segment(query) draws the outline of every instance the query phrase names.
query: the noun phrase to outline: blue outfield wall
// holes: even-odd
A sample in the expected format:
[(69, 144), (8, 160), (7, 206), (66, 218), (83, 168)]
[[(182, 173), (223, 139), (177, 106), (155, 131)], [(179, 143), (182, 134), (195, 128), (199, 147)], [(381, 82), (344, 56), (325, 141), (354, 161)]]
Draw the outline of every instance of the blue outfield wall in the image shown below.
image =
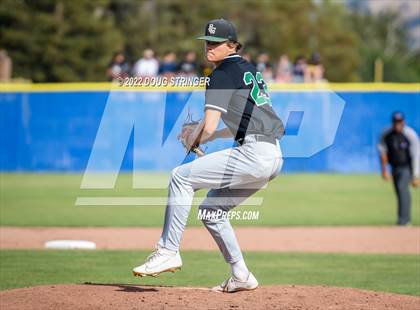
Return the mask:
[[(0, 167), (2, 171), (85, 171), (91, 156), (90, 168), (96, 170), (133, 170), (169, 170), (186, 161), (184, 150), (175, 137), (188, 110), (192, 111), (195, 118), (203, 117), (203, 91), (124, 91), (86, 90), (33, 91), (0, 92)], [(322, 172), (365, 173), (378, 171), (377, 140), (382, 130), (390, 125), (390, 114), (397, 109), (406, 114), (407, 123), (419, 133), (420, 129), (420, 93), (416, 91), (381, 90), (367, 91), (353, 89), (344, 91), (312, 90), (291, 91), (287, 90), (270, 91), (274, 108), (286, 124), (286, 135), (281, 141), (282, 150), (285, 157), (284, 172)], [(207, 153), (233, 145), (228, 139), (209, 143)]]

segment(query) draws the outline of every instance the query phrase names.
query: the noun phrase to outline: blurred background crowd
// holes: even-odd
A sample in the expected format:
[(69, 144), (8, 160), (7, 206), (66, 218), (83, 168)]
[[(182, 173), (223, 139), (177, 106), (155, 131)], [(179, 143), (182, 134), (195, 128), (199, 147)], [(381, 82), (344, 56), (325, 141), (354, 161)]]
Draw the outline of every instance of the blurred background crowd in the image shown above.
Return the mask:
[[(120, 78), (135, 77), (154, 77), (161, 76), (169, 78), (175, 76), (185, 76), (189, 77), (206, 76), (210, 74), (212, 70), (211, 64), (204, 62), (198, 62), (196, 51), (190, 50), (184, 53), (181, 59), (178, 59), (178, 55), (174, 52), (168, 52), (159, 57), (152, 49), (145, 49), (142, 57), (132, 64), (126, 61), (125, 53), (116, 51), (107, 69), (106, 74), (109, 81)], [(313, 53), (308, 59), (301, 55), (297, 56), (292, 63), (288, 56), (284, 54), (279, 57), (277, 61), (272, 62), (268, 53), (259, 53), (255, 59), (249, 53), (245, 52), (240, 55), (256, 66), (258, 71), (262, 72), (265, 82), (290, 83), (305, 83), (325, 81), (324, 76), (324, 70), (319, 53)]]
[(374, 81), (415, 82), (420, 81), (420, 0), (267, 0), (263, 1), (247, 0), (214, 0), (210, 1), (164, 0), (80, 0), (76, 1), (56, 0), (2, 0), (0, 7), (0, 81), (62, 82), (85, 81), (106, 81), (118, 76), (161, 75), (207, 75), (212, 69), (204, 62), (203, 44), (193, 39), (204, 32), (204, 25), (208, 20), (221, 17), (231, 20), (239, 30), (239, 39), (244, 47), (242, 51), (243, 56), (255, 63), (268, 82), (309, 82), (327, 80), (333, 82), (370, 82)]

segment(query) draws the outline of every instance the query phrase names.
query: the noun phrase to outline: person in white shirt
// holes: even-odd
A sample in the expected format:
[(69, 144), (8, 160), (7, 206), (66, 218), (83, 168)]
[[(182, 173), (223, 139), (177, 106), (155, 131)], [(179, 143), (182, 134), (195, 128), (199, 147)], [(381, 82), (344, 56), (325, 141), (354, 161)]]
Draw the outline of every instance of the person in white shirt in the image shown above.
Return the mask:
[(158, 75), (159, 66), (159, 62), (154, 58), (154, 54), (153, 50), (149, 49), (146, 49), (143, 53), (143, 58), (140, 59), (135, 63), (133, 71), (133, 75), (137, 77), (154, 77)]

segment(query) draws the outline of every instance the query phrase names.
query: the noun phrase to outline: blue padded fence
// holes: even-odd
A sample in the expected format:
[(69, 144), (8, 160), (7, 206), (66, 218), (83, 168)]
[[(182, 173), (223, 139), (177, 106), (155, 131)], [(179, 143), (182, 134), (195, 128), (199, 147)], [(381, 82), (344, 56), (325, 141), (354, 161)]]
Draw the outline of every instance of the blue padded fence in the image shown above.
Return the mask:
[[(0, 92), (0, 167), (2, 171), (84, 171), (91, 157), (91, 168), (101, 170), (113, 169), (116, 165), (125, 171), (133, 169), (158, 171), (171, 169), (185, 160), (182, 147), (175, 138), (188, 108), (196, 118), (203, 117), (203, 91), (171, 91), (162, 90), (148, 91), (62, 90), (43, 91), (14, 91)], [(309, 172), (369, 173), (378, 170), (377, 140), (382, 130), (390, 125), (390, 114), (397, 109), (404, 112), (409, 125), (420, 132), (420, 93), (416, 91), (380, 90), (371, 91), (359, 90), (343, 90), (334, 92), (326, 90), (272, 90), (271, 94), (273, 106), (285, 123), (287, 135), (281, 140), (282, 151), (285, 156), (284, 172)], [(229, 139), (209, 143), (208, 152), (231, 146)], [(94, 149), (100, 154), (96, 157)]]

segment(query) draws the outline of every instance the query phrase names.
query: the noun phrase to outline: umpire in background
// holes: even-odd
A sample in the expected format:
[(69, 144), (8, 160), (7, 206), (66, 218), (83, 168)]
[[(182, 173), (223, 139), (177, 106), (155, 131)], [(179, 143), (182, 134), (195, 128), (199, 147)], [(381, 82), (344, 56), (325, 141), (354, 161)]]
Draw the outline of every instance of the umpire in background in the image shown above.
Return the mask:
[(410, 181), (413, 187), (419, 186), (420, 164), (420, 143), (419, 138), (414, 130), (406, 125), (403, 113), (395, 111), (392, 115), (392, 127), (388, 129), (382, 134), (378, 147), (380, 154), (382, 178), (389, 181), (390, 177), (387, 170), (387, 165), (390, 164), (392, 171), (392, 176), (395, 190), (397, 195), (398, 203), (398, 225), (410, 225), (410, 219), (411, 200), (409, 188)]

